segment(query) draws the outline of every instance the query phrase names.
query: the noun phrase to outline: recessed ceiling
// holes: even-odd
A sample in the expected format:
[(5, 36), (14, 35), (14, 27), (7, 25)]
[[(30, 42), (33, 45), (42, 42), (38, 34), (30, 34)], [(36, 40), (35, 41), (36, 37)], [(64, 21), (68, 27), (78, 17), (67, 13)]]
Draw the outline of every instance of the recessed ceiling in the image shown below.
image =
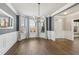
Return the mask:
[(71, 14), (78, 12), (79, 12), (79, 4), (77, 4), (72, 7), (58, 14), (60, 16), (65, 16)]
[[(29, 16), (38, 16), (38, 4), (34, 3), (11, 3), (11, 4), (14, 8), (17, 12), (18, 11), (19, 14), (21, 14)], [(40, 16), (46, 16), (50, 15), (59, 9), (67, 4), (68, 3), (41, 3), (40, 6)]]

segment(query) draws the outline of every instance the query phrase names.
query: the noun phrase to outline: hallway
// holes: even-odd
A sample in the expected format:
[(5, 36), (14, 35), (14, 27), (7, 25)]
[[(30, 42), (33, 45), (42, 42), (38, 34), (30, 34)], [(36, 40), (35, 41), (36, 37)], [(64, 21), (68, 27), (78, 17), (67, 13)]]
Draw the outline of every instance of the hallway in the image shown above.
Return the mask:
[(60, 39), (55, 41), (43, 39), (39, 38), (41, 39), (33, 38), (31, 39), (26, 39), (22, 41), (16, 43), (5, 55), (70, 55), (77, 54), (75, 55), (79, 54), (79, 43), (78, 45), (79, 40), (77, 38), (73, 43), (73, 41), (62, 39)]

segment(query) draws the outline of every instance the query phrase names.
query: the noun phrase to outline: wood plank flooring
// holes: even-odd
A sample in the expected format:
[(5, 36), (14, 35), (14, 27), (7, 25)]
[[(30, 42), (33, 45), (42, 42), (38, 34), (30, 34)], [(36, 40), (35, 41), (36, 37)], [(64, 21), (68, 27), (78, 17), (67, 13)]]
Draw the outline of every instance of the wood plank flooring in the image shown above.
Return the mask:
[(78, 55), (79, 53), (79, 39), (74, 39), (76, 40), (72, 41), (65, 39), (58, 39), (55, 41), (44, 39), (40, 39), (42, 38), (38, 39), (37, 38), (35, 39), (26, 39), (20, 42), (18, 42), (4, 55)]

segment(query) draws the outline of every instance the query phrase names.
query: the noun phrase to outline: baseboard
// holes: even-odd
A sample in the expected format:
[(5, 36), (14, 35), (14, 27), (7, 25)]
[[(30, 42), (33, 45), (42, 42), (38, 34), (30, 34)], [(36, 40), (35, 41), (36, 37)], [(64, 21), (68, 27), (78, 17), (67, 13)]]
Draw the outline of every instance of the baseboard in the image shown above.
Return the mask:
[(74, 41), (66, 38), (57, 38), (54, 40), (58, 41), (57, 40), (63, 41), (65, 40)]
[[(8, 50), (9, 51), (6, 51), (6, 53), (3, 55), (7, 55), (7, 52), (9, 52), (10, 54), (9, 50), (10, 52), (11, 48), (15, 47), (13, 46), (18, 46), (16, 44), (20, 41), (16, 41)], [(12, 49), (12, 51), (13, 51), (13, 50)]]

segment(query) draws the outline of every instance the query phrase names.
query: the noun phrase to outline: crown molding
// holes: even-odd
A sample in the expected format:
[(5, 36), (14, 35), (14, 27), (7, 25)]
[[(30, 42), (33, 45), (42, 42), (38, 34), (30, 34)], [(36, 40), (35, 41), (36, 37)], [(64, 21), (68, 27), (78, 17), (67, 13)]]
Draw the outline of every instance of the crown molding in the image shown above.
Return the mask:
[(76, 4), (77, 3), (67, 3), (65, 6), (59, 9), (55, 12), (50, 15), (53, 16), (63, 11), (72, 6)]
[(13, 18), (13, 16), (12, 16), (6, 12), (2, 9), (0, 9), (0, 13), (1, 12), (7, 16)]
[(6, 4), (17, 16), (17, 12), (10, 3), (6, 3)]

